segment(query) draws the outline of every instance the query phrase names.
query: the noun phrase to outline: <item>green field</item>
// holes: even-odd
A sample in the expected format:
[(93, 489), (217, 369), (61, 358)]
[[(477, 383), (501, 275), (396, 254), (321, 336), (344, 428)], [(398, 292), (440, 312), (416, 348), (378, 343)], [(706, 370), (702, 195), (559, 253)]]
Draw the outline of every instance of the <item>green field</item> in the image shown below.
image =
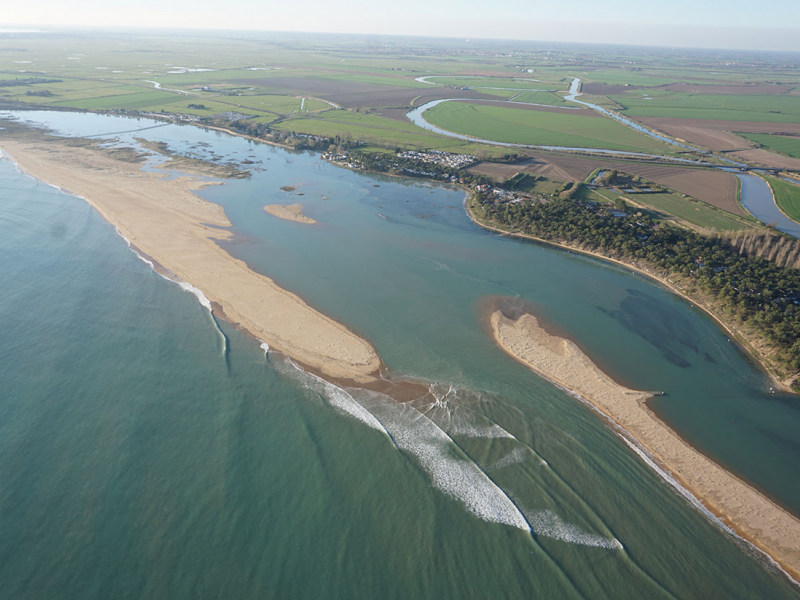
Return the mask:
[(430, 133), (409, 123), (407, 124), (375, 115), (365, 115), (342, 110), (323, 113), (323, 117), (289, 119), (276, 124), (272, 127), (282, 131), (302, 133), (327, 137), (339, 137), (345, 139), (361, 141), (370, 146), (412, 149), (428, 149), (487, 156), (497, 156), (507, 153), (509, 149), (470, 143)]
[(799, 223), (800, 223), (800, 185), (790, 183), (778, 178), (769, 176), (764, 176), (770, 185), (777, 205), (788, 217)]
[(794, 158), (800, 158), (800, 137), (796, 137), (770, 134), (742, 133), (737, 134), (757, 143), (767, 149), (790, 156)]
[[(579, 47), (564, 47), (555, 52), (522, 43), (405, 39), (401, 47), (377, 47), (363, 39), (334, 39), (327, 35), (267, 34), (254, 33), (217, 37), (199, 31), (155, 33), (128, 32), (123, 38), (105, 33), (64, 32), (56, 36), (20, 38), (4, 49), (0, 80), (37, 78), (61, 80), (53, 83), (0, 87), (0, 101), (91, 110), (135, 110), (207, 116), (233, 111), (255, 116), (256, 123), (277, 123), (276, 128), (323, 135), (349, 135), (376, 147), (472, 148), (471, 152), (504, 153), (509, 150), (446, 139), (406, 123), (376, 115), (366, 101), (360, 113), (333, 110), (323, 101), (363, 88), (366, 99), (376, 84), (385, 90), (394, 86), (405, 104), (412, 95), (434, 92), (446, 96), (448, 87), (469, 87), (478, 94), (525, 103), (564, 106), (559, 90), (565, 90), (574, 76), (583, 80), (645, 87), (608, 98), (585, 96), (588, 100), (638, 116), (646, 115), (776, 122), (800, 122), (800, 101), (778, 89), (759, 96), (690, 94), (658, 88), (673, 82), (720, 84), (780, 82), (800, 86), (800, 74), (780, 56), (752, 55), (745, 61), (722, 64), (715, 52), (686, 56), (669, 52), (609, 48), (589, 54)], [(669, 154), (672, 149), (605, 118), (522, 110), (519, 105), (473, 106), (448, 102), (433, 109), (426, 116), (442, 127), (483, 138), (536, 145), (591, 147)], [(794, 139), (753, 135), (749, 139), (791, 156), (800, 155)], [(425, 75), (437, 86), (414, 81)], [(375, 95), (375, 103), (386, 103), (385, 96)], [(188, 108), (190, 104), (203, 104), (205, 109)], [(164, 89), (154, 89), (152, 81), (158, 81)]]
[(598, 117), (529, 110), (499, 106), (474, 105), (462, 102), (444, 102), (425, 112), (425, 119), (432, 124), (447, 130), (479, 138), (511, 143), (607, 149), (667, 154), (673, 152), (670, 147), (636, 132), (610, 119)]
[(643, 98), (640, 90), (626, 94), (609, 96), (611, 99), (625, 107), (624, 114), (628, 116), (723, 120), (740, 121), (754, 121), (776, 123), (800, 123), (800, 99), (785, 94), (770, 96), (714, 94), (692, 94), (676, 92), (653, 94), (650, 100)]
[(519, 102), (537, 104), (553, 105), (558, 106), (567, 104), (566, 102), (562, 97), (550, 92), (542, 91), (526, 91), (510, 98), (515, 102)]
[(632, 201), (667, 215), (671, 215), (698, 227), (725, 230), (734, 230), (743, 229), (748, 226), (730, 216), (723, 211), (715, 209), (701, 202), (689, 200), (670, 193), (644, 193), (642, 194), (628, 194), (624, 195)]

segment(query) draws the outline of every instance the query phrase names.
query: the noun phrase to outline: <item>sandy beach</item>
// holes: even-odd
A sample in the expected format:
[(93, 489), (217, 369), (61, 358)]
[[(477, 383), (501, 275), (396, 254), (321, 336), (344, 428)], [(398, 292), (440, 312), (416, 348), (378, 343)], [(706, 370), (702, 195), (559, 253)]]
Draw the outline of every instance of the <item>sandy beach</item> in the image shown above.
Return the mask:
[(176, 277), (196, 287), (223, 312), (226, 319), (299, 362), (327, 376), (363, 382), (370, 381), (380, 367), (380, 359), (370, 344), (306, 304), (301, 298), (279, 287), (270, 279), (255, 272), (221, 248), (215, 241), (229, 239), (232, 233), (215, 228), (231, 226), (222, 208), (204, 200), (192, 192), (209, 184), (189, 177), (170, 180), (156, 173), (142, 172), (137, 164), (116, 159), (95, 147), (70, 145), (67, 140), (43, 136), (23, 137), (19, 139), (5, 139), (0, 146), (29, 174), (84, 198), (134, 246)]
[(691, 492), (712, 512), (742, 537), (767, 553), (796, 580), (800, 579), (800, 520), (690, 446), (660, 420), (646, 405), (646, 400), (653, 395), (649, 392), (631, 390), (618, 384), (605, 374), (571, 341), (548, 333), (533, 315), (524, 314), (514, 321), (499, 310), (495, 310), (490, 316), (491, 330), (497, 344), (510, 355), (547, 379), (575, 392), (638, 441), (674, 479)]
[(303, 214), (303, 208), (301, 204), (284, 205), (274, 204), (263, 207), (265, 211), (279, 218), (291, 221), (307, 224), (315, 224), (318, 222), (312, 218), (308, 217)]

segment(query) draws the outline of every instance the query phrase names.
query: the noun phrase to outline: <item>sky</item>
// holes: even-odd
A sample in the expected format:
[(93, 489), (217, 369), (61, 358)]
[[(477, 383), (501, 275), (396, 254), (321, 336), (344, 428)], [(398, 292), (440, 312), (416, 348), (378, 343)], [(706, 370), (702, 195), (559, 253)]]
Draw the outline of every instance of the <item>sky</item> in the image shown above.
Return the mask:
[(139, 0), (134, 2), (115, 0), (10, 0), (0, 14), (0, 28), (12, 25), (134, 27), (157, 27), (382, 34), (599, 43), (666, 46), (800, 51), (800, 0), (504, 0), (497, 2), (482, 0), (404, 0), (400, 2), (383, 2), (372, 0), (304, 0), (297, 2), (254, 0)]

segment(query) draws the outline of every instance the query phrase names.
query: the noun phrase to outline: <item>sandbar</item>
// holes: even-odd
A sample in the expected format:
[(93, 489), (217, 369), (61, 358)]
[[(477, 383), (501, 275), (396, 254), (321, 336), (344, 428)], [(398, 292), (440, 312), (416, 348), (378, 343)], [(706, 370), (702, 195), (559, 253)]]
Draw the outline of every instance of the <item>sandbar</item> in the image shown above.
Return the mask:
[(222, 208), (201, 198), (192, 192), (209, 184), (190, 177), (168, 178), (160, 174), (141, 171), (138, 165), (115, 159), (97, 148), (71, 145), (68, 139), (29, 136), (18, 139), (3, 139), (0, 145), (25, 172), (83, 198), (139, 250), (177, 278), (198, 288), (228, 320), (304, 365), (331, 377), (363, 382), (371, 381), (381, 365), (379, 356), (372, 346), (339, 323), (316, 311), (296, 295), (279, 287), (270, 279), (250, 269), (246, 263), (231, 256), (214, 240), (229, 240), (233, 234), (223, 229), (232, 226)]
[(491, 330), (497, 344), (511, 356), (545, 378), (577, 394), (636, 440), (681, 485), (692, 492), (702, 504), (739, 535), (767, 553), (795, 580), (800, 579), (800, 520), (690, 446), (665, 424), (647, 407), (646, 400), (653, 396), (650, 392), (631, 390), (617, 383), (602, 371), (570, 340), (548, 333), (533, 314), (523, 314), (516, 319), (509, 318), (499, 308), (490, 315)]
[(303, 207), (299, 204), (286, 205), (272, 204), (264, 207), (265, 211), (279, 218), (296, 222), (307, 224), (316, 224), (317, 221), (303, 214)]

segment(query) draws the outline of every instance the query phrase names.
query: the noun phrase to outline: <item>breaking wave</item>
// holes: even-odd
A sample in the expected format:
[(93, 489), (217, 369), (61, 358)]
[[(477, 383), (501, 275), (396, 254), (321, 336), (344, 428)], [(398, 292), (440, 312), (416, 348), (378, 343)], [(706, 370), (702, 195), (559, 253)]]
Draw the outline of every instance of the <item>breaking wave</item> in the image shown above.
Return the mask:
[(365, 408), (379, 420), (400, 449), (414, 456), (430, 477), (434, 486), (447, 495), (464, 504), (468, 511), (485, 521), (499, 523), (528, 531), (529, 526), (523, 515), (508, 495), (491, 480), (469, 457), (465, 455), (445, 432), (426, 416), (411, 406), (399, 403), (385, 395), (365, 390), (359, 390), (358, 396)]
[[(303, 387), (318, 394), (332, 406), (342, 412), (353, 417), (372, 428), (380, 431), (390, 437), (389, 433), (384, 427), (371, 413), (355, 400), (349, 392), (311, 373), (306, 372), (290, 359), (286, 359), (275, 363), (280, 371), (300, 381)], [(262, 348), (267, 344), (263, 343)]]
[(495, 470), (504, 468), (513, 464), (524, 462), (528, 453), (524, 447), (517, 447), (488, 467), (488, 470)]
[(551, 538), (569, 543), (613, 550), (623, 550), (623, 546), (616, 538), (608, 538), (595, 534), (585, 532), (578, 527), (565, 522), (550, 510), (522, 510), (531, 528), (532, 533), (538, 536)]

